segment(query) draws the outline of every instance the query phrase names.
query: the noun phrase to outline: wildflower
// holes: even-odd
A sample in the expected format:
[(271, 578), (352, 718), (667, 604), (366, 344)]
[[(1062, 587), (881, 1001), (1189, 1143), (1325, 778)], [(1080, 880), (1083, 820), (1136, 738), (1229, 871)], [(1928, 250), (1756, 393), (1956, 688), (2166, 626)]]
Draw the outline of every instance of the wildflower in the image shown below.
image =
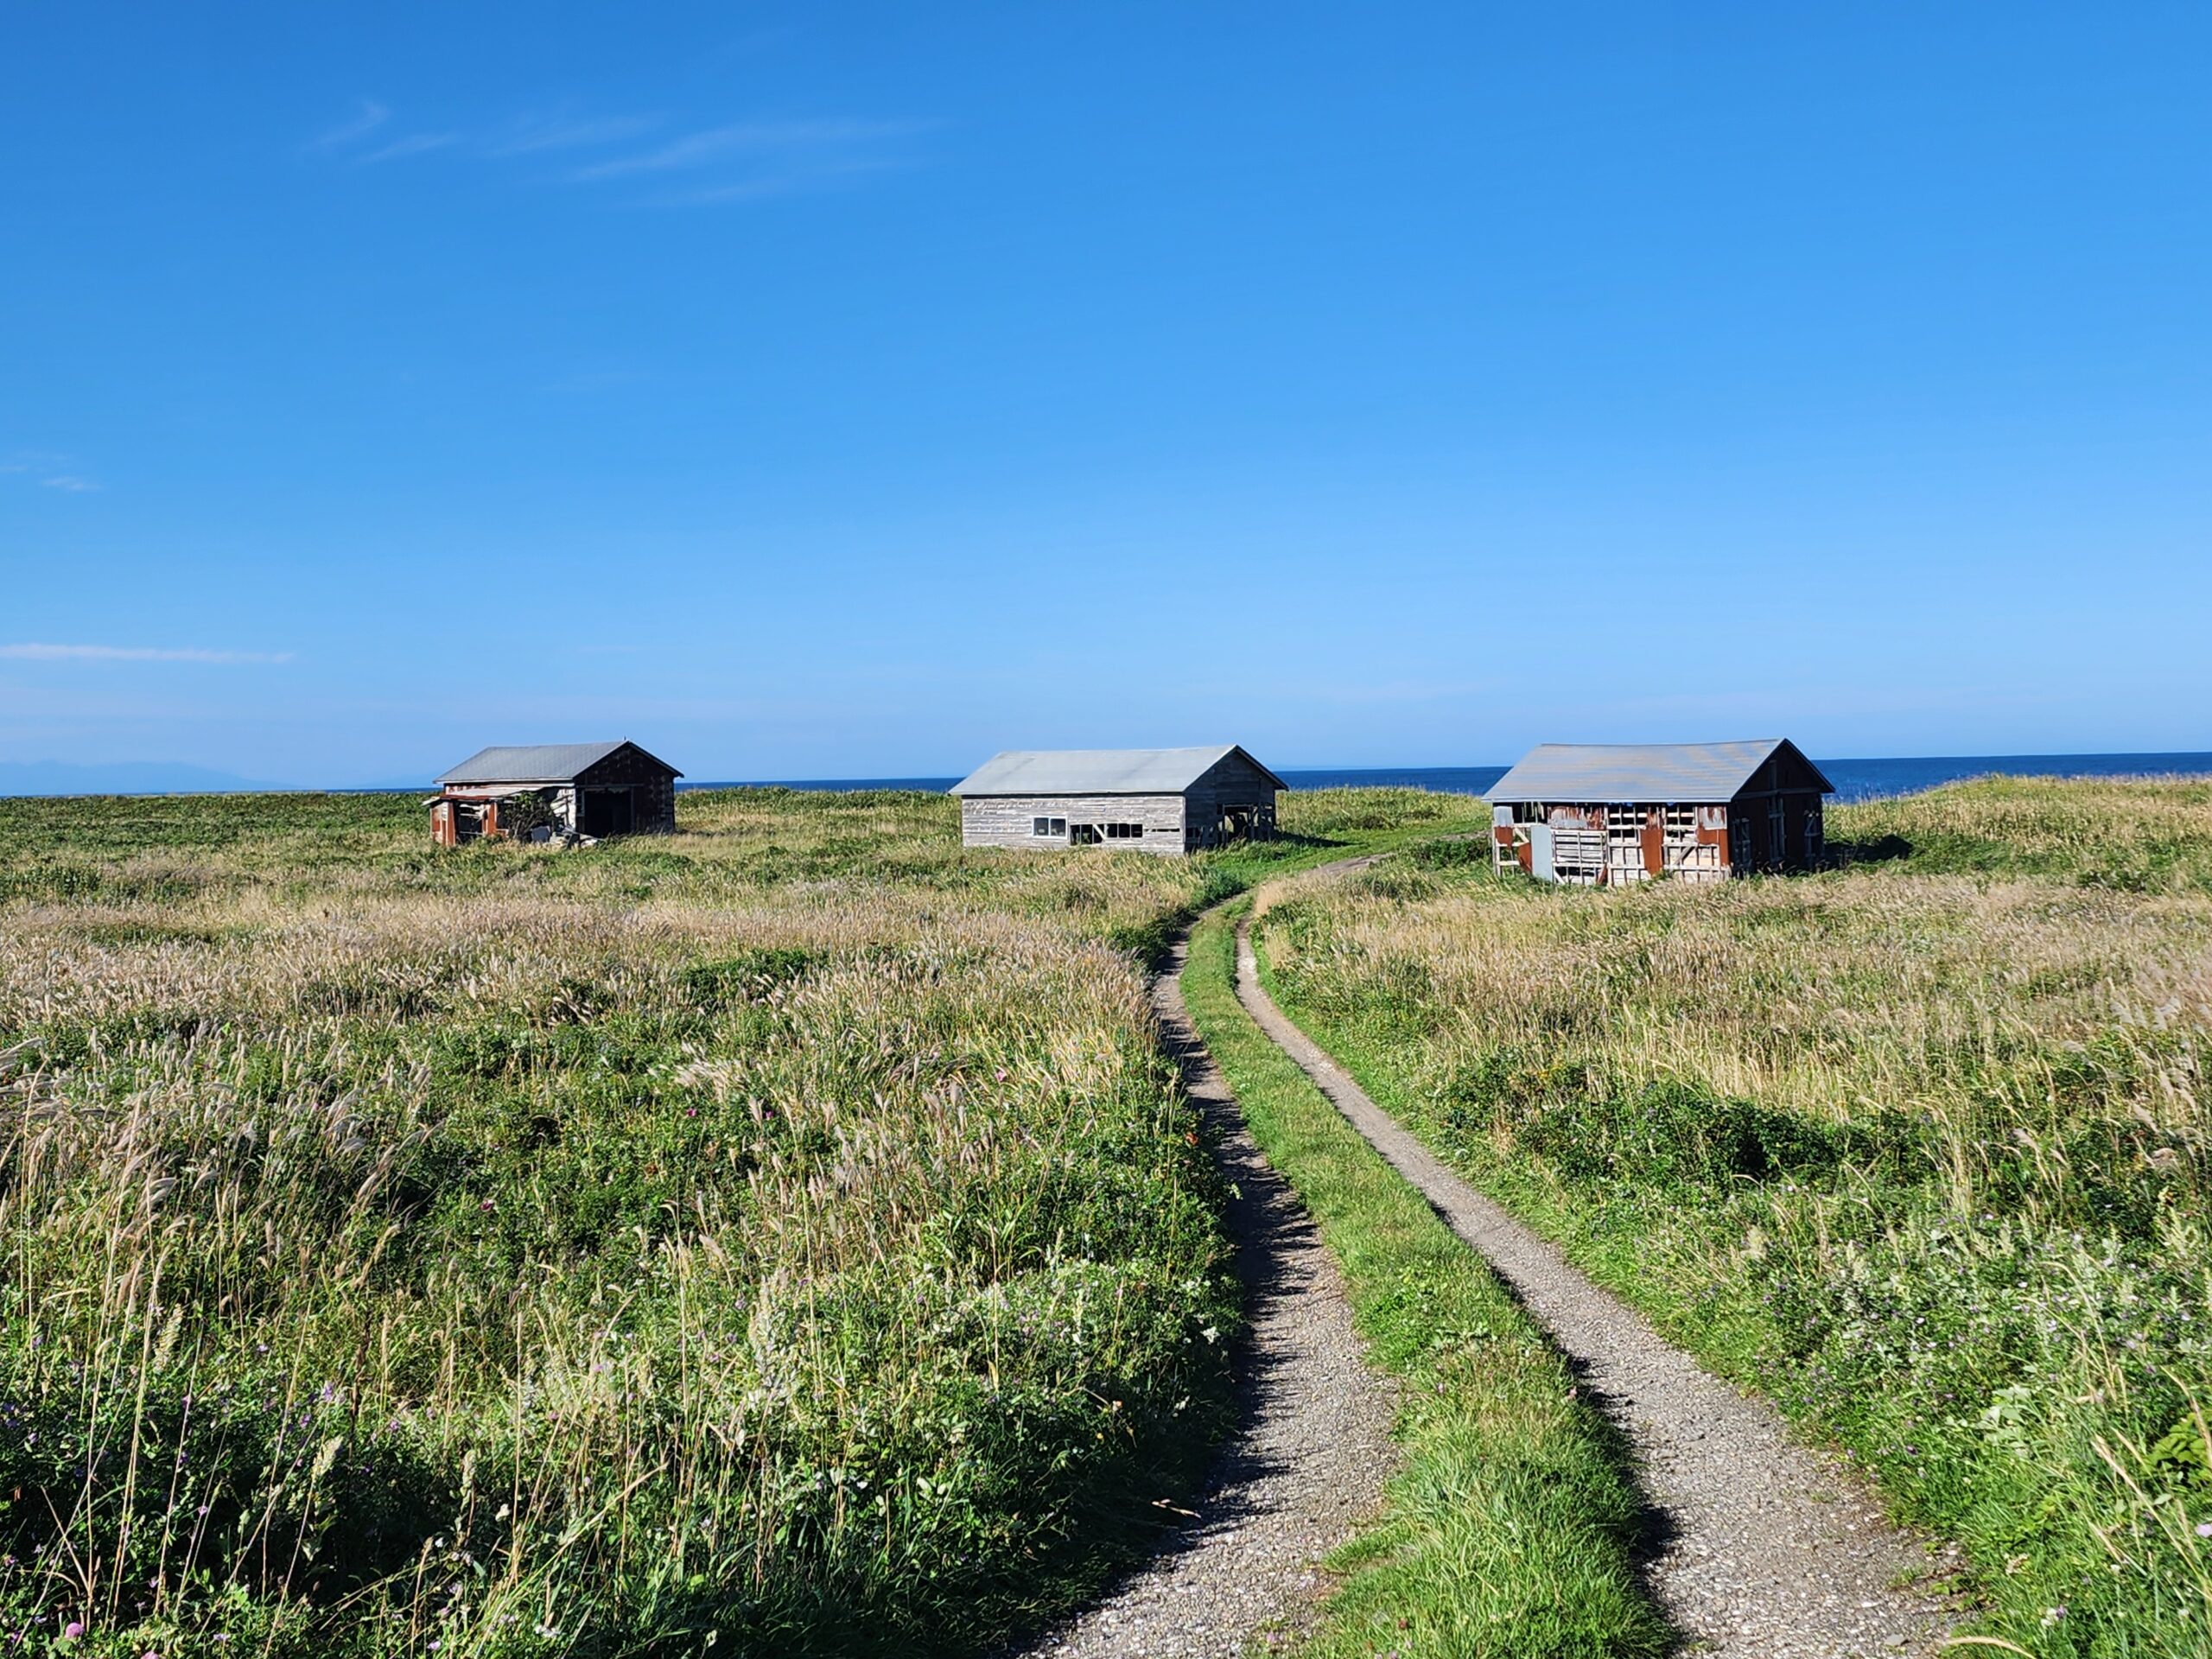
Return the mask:
[(71, 1621), (65, 1626), (62, 1635), (64, 1640), (73, 1640), (82, 1637), (86, 1628), (82, 1621)]
[(2196, 1535), (2204, 1538), (2212, 1538), (2212, 1522), (2196, 1523), (2195, 1529)]

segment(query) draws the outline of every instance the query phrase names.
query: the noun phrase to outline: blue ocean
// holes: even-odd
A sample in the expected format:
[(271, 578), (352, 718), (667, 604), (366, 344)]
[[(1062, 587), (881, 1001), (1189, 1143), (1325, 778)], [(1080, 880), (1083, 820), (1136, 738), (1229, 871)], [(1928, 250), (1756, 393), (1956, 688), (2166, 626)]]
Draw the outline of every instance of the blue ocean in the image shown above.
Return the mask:
[[(2212, 776), (2212, 752), (1831, 759), (1814, 757), (1837, 789), (1836, 800), (1847, 802), (1912, 792), (1955, 780), (1986, 775), (2095, 777), (2143, 775)], [(1509, 769), (1503, 765), (1485, 766), (1339, 769), (1284, 769), (1279, 773), (1294, 790), (1349, 786), (1407, 786), (1480, 795)], [(944, 791), (959, 780), (952, 777), (755, 781), (755, 785), (770, 785), (798, 789), (843, 791), (877, 789)], [(679, 784), (681, 789), (739, 787), (734, 782)]]

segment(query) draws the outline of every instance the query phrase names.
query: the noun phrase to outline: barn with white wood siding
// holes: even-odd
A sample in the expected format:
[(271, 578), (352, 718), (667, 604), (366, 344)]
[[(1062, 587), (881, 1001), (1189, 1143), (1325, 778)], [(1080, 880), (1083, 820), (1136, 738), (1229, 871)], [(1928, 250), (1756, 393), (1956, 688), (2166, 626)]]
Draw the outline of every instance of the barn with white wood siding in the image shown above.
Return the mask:
[(1751, 872), (1797, 870), (1817, 867), (1824, 855), (1823, 798), (1834, 785), (1787, 739), (1669, 745), (1542, 745), (1532, 750), (1486, 793), (1493, 809), (1495, 858), (1501, 871), (1516, 868), (1542, 880), (1580, 885), (1620, 885), (1661, 877), (1711, 882)]
[(1002, 752), (950, 790), (960, 800), (964, 845), (1040, 849), (1089, 846), (1176, 856), (1243, 839), (1268, 839), (1275, 833), (1277, 794), (1288, 786), (1237, 745), (1163, 749)]

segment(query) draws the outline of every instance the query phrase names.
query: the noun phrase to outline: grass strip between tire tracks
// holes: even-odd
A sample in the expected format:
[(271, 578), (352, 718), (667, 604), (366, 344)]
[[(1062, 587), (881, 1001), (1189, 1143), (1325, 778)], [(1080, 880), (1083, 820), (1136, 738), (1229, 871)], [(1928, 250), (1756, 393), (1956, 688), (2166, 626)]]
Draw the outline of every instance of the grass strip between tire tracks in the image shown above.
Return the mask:
[(1468, 1249), (1247, 1016), (1234, 993), (1235, 924), (1249, 899), (1211, 912), (1195, 928), (1183, 986), (1192, 1019), (1224, 1073), (1262, 1152), (1298, 1192), (1343, 1269), (1356, 1320), (1376, 1365), (1400, 1380), (1403, 1391), (1396, 1435), (1404, 1454), (1378, 1522), (1337, 1555), (1342, 1573), (1310, 1654), (1477, 1656), (1656, 1656), (1669, 1650), (1670, 1631), (1639, 1581), (1631, 1559), (1640, 1505), (1622, 1445), (1603, 1417), (1577, 1396), (1567, 1364), (1477, 1255)]

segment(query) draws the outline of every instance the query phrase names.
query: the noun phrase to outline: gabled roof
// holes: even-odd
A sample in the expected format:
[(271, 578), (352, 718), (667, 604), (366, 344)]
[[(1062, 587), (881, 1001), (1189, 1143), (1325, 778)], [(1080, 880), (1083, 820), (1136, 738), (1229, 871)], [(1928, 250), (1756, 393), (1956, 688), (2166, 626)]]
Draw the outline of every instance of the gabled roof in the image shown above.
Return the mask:
[(1241, 756), (1280, 791), (1289, 787), (1236, 745), (1179, 748), (1001, 752), (949, 791), (953, 796), (1018, 796), (1078, 794), (1176, 794), (1190, 787), (1230, 756)]
[(1732, 799), (1770, 758), (1785, 750), (1805, 767), (1824, 793), (1834, 787), (1788, 739), (1763, 739), (1707, 743), (1632, 745), (1539, 745), (1522, 758), (1485, 795), (1491, 802), (1592, 803), (1719, 803)]
[[(667, 765), (625, 739), (604, 742), (488, 747), (438, 777), (440, 785), (563, 782), (571, 780), (621, 749), (630, 747), (660, 766)], [(667, 768), (674, 777), (683, 775), (672, 767)]]

